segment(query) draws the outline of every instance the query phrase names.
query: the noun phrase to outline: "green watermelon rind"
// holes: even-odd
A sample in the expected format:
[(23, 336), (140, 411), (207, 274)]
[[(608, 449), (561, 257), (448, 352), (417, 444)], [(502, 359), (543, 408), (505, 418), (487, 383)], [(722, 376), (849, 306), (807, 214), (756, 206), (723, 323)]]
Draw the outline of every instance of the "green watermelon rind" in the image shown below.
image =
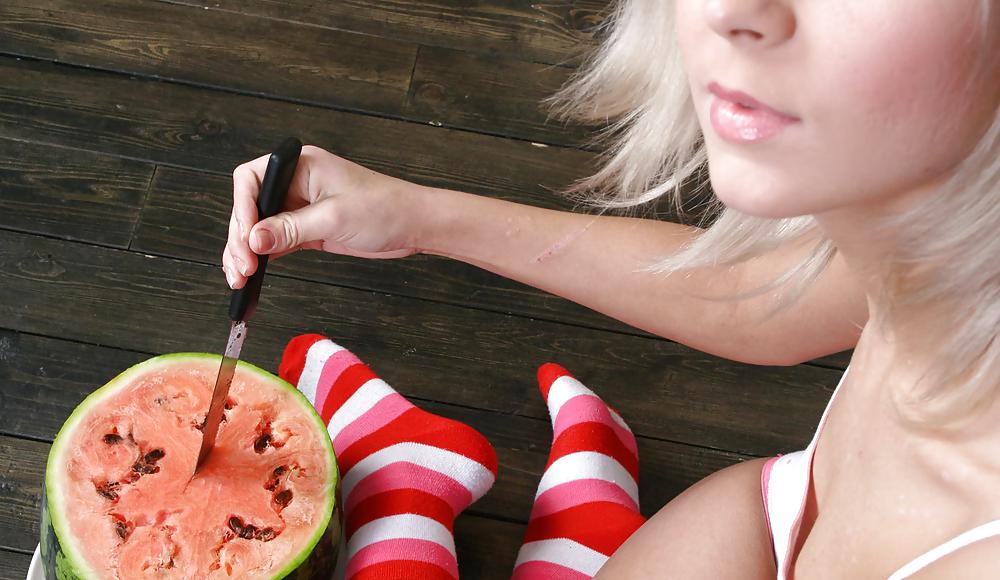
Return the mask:
[[(61, 504), (62, 498), (55, 491), (54, 474), (60, 473), (70, 437), (71, 433), (91, 409), (117, 392), (121, 385), (126, 385), (135, 376), (184, 360), (212, 361), (221, 364), (222, 357), (218, 354), (189, 352), (160, 355), (137, 364), (127, 369), (86, 397), (74, 410), (60, 429), (53, 443), (47, 460), (46, 469), (43, 512), (47, 512), (47, 522), (54, 539), (72, 537), (63, 516), (67, 507)], [(325, 445), (333, 467), (333, 477), (328, 485), (327, 502), (321, 513), (324, 520), (317, 530), (292, 561), (273, 576), (277, 580), (290, 575), (306, 561), (328, 531), (335, 513), (337, 488), (339, 481), (339, 474), (332, 442), (329, 437), (319, 438)], [(60, 561), (58, 567), (70, 578), (94, 578), (95, 572), (71, 542), (57, 542), (55, 558)], [(239, 361), (237, 368), (263, 377), (295, 393), (318, 429), (327, 432), (327, 427), (304, 394), (289, 383), (273, 374), (245, 361)], [(42, 532), (43, 539), (47, 533), (44, 528)]]

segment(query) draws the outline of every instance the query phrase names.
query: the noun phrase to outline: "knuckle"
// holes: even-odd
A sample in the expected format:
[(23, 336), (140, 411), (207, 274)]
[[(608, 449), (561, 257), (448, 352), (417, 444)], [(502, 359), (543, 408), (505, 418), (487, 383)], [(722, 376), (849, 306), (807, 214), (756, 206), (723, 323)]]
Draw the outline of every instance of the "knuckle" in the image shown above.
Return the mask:
[(281, 230), (281, 234), (285, 242), (285, 246), (291, 248), (296, 247), (302, 242), (299, 238), (299, 232), (294, 219), (288, 214), (283, 214), (279, 216), (279, 226)]

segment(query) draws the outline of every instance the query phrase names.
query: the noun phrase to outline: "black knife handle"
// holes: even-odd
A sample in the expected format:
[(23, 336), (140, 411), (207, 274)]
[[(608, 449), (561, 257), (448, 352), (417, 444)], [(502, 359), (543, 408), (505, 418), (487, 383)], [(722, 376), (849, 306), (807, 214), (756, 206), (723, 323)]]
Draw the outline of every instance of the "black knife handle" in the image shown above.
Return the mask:
[[(288, 189), (296, 169), (302, 146), (298, 139), (290, 137), (272, 151), (262, 182), (256, 205), (259, 221), (275, 215), (283, 209)], [(248, 320), (254, 315), (260, 294), (268, 260), (268, 254), (258, 256), (258, 268), (249, 278), (243, 288), (233, 292), (230, 300), (229, 315), (232, 321)]]

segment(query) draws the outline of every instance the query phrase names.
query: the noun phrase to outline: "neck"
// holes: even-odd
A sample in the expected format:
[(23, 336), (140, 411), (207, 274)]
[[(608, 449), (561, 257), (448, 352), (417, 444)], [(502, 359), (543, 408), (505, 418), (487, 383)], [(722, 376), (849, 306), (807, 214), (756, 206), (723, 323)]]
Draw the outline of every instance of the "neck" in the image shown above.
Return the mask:
[[(930, 385), (921, 380), (936, 361), (941, 339), (960, 314), (960, 304), (943, 300), (935, 304), (904, 305), (887, 284), (893, 257), (897, 255), (898, 242), (893, 232), (882, 226), (886, 219), (900, 214), (921, 203), (938, 189), (939, 184), (929, 184), (919, 189), (862, 206), (840, 208), (814, 216), (822, 229), (833, 241), (842, 257), (859, 281), (868, 301), (869, 318), (851, 362), (851, 383), (862, 381), (885, 396), (880, 398), (897, 417), (919, 417), (921, 409), (920, 403), (915, 403), (914, 395), (931, 387), (941, 392), (957, 392), (969, 378), (958, 377), (948, 385)], [(981, 409), (961, 421), (966, 426), (983, 423), (982, 417), (992, 415), (991, 425), (1000, 424), (1000, 405), (991, 404), (989, 409)], [(886, 311), (888, 299), (896, 302), (891, 312)]]

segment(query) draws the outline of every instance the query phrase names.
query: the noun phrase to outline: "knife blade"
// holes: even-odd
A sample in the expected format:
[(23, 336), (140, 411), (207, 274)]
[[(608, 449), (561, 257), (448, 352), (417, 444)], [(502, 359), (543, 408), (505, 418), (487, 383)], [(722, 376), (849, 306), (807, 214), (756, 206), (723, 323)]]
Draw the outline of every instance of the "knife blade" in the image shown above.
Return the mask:
[(203, 435), (195, 470), (197, 472), (214, 446), (226, 401), (246, 334), (246, 321), (234, 321), (231, 325), (230, 333), (227, 345), (216, 381), (210, 406), (202, 429)]
[[(214, 448), (225, 405), (248, 328), (248, 323), (255, 313), (268, 261), (268, 254), (258, 256), (258, 268), (242, 288), (233, 292), (230, 300), (229, 313), (231, 324), (229, 335), (213, 390), (213, 394), (202, 431), (203, 435), (194, 473), (197, 474)], [(257, 200), (258, 221), (278, 214), (283, 207), (287, 192), (296, 168), (302, 145), (297, 138), (288, 138), (271, 153)]]

